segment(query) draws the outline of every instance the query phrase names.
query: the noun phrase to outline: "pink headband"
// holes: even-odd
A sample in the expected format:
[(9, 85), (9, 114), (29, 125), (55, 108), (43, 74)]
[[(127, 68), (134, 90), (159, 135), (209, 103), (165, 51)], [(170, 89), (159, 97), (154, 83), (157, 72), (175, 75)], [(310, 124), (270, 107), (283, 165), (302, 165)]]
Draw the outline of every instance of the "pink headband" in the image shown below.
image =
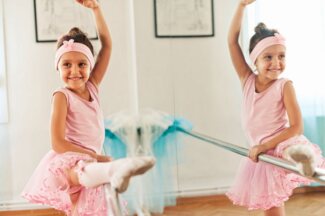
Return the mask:
[(63, 41), (63, 45), (56, 51), (55, 58), (55, 66), (56, 70), (58, 67), (58, 63), (63, 54), (67, 53), (72, 51), (79, 52), (85, 55), (89, 61), (90, 65), (90, 69), (92, 69), (94, 65), (94, 57), (90, 49), (85, 45), (81, 43), (74, 42), (73, 38), (68, 41)]
[(285, 46), (285, 38), (281, 35), (277, 33), (275, 33), (274, 36), (267, 37), (258, 42), (256, 46), (254, 48), (250, 54), (250, 59), (254, 65), (257, 58), (262, 52), (264, 50), (269, 47), (273, 45), (281, 45)]

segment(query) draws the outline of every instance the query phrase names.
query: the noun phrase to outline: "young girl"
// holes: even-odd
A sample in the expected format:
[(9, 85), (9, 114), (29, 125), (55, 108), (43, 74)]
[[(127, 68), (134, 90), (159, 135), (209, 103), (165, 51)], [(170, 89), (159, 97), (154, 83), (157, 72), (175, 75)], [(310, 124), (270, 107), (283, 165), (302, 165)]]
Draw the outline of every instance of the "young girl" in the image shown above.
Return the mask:
[(262, 162), (256, 163), (260, 153), (265, 153), (291, 160), (296, 163), (302, 175), (313, 176), (315, 166), (322, 166), (323, 161), (319, 148), (315, 145), (310, 143), (303, 135), (303, 125), (301, 113), (297, 102), (293, 85), (291, 81), (280, 77), (286, 66), (285, 58), (286, 54), (285, 39), (275, 30), (269, 29), (261, 22), (255, 29), (255, 35), (251, 38), (249, 51), (251, 63), (256, 69), (256, 75), (245, 61), (244, 57), (238, 42), (240, 32), (243, 13), (246, 6), (256, 0), (240, 0), (229, 30), (228, 43), (232, 61), (241, 83), (243, 91), (243, 124), (245, 132), (251, 147), (249, 151), (249, 159), (243, 159), (233, 187), (228, 191), (227, 195), (235, 204), (247, 207), (249, 210), (258, 209), (264, 210), (265, 215), (285, 216), (284, 203), (292, 193), (293, 189), (302, 183), (306, 184), (312, 181), (284, 170)]
[(52, 150), (45, 155), (23, 191), (22, 196), (32, 202), (45, 204), (63, 211), (68, 215), (88, 216), (98, 215), (96, 216), (106, 215), (110, 207), (105, 198), (103, 183), (109, 183), (119, 192), (124, 192), (127, 188), (129, 180), (132, 176), (142, 174), (152, 167), (155, 161), (152, 157), (135, 157), (111, 161), (110, 157), (101, 154), (104, 138), (104, 125), (103, 116), (99, 104), (98, 88), (105, 74), (110, 58), (112, 45), (111, 38), (98, 2), (94, 0), (77, 0), (77, 2), (92, 10), (95, 17), (101, 48), (95, 62), (93, 54), (93, 47), (86, 35), (77, 28), (73, 28), (57, 42), (58, 47), (55, 57), (55, 67), (66, 87), (59, 89), (53, 93), (53, 100), (51, 118), (51, 130)]

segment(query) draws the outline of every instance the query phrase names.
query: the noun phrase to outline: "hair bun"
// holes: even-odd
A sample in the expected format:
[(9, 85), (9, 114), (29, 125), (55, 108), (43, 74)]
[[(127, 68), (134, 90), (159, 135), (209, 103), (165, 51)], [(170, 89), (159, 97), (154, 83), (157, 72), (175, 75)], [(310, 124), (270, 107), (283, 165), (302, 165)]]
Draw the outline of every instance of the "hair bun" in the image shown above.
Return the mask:
[(268, 32), (268, 29), (266, 25), (262, 22), (260, 22), (255, 28), (255, 33), (260, 34), (262, 34), (266, 32), (267, 30)]
[(79, 34), (84, 34), (78, 27), (74, 27), (70, 29), (68, 33), (71, 37), (72, 36)]
[(81, 41), (86, 39), (87, 38), (87, 34), (82, 31), (77, 27), (73, 27), (73, 29), (72, 27), (68, 33), (68, 35), (72, 37), (73, 38), (77, 38), (81, 40)]

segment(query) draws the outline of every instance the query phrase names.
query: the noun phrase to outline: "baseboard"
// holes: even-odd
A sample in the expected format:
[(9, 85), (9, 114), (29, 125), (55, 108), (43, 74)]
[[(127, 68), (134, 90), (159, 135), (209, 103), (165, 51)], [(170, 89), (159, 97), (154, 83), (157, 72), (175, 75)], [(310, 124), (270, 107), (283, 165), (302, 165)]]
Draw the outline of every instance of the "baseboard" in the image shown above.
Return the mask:
[(219, 187), (217, 188), (205, 188), (207, 189), (202, 188), (198, 189), (194, 189), (182, 190), (175, 193), (176, 197), (185, 197), (183, 198), (190, 197), (200, 197), (205, 196), (218, 195), (225, 194), (229, 187)]
[(45, 209), (50, 207), (38, 204), (33, 204), (26, 201), (18, 201), (12, 200), (14, 201), (4, 201), (0, 202), (0, 212), (2, 211), (19, 210), (39, 209)]

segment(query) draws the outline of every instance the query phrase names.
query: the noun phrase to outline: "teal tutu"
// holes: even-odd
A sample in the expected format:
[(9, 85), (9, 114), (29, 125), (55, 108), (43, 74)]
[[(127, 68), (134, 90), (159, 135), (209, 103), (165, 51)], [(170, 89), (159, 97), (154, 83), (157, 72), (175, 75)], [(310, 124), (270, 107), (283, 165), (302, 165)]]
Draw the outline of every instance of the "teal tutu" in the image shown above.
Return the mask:
[[(175, 191), (177, 191), (176, 184), (175, 170), (177, 165), (177, 153), (182, 151), (182, 143), (181, 139), (183, 134), (179, 130), (191, 130), (192, 126), (190, 122), (182, 118), (177, 118), (158, 112), (152, 112), (139, 118), (132, 116), (125, 116), (122, 114), (106, 119), (105, 126), (105, 136), (104, 149), (106, 154), (111, 156), (115, 159), (137, 155), (150, 155), (156, 157), (156, 164), (153, 169), (146, 173), (145, 175), (133, 178), (127, 191), (122, 194), (122, 198), (127, 201), (128, 210), (131, 215), (139, 211), (144, 207), (147, 211), (154, 213), (162, 213), (165, 206), (169, 206), (176, 205), (176, 198)], [(135, 145), (135, 140), (139, 143)]]

